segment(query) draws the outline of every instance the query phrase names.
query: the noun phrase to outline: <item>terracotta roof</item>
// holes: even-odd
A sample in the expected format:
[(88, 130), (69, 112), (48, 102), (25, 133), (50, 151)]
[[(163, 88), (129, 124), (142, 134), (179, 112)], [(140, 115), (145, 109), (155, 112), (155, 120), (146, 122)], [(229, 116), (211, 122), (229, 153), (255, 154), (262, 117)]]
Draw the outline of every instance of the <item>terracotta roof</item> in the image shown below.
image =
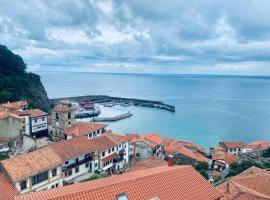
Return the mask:
[(153, 149), (156, 145), (160, 145), (162, 141), (161, 136), (160, 138), (159, 134), (151, 133), (147, 134), (127, 134), (128, 139), (129, 137), (130, 142), (134, 143), (138, 142), (142, 142), (152, 147)]
[(0, 200), (13, 200), (15, 196), (19, 194), (19, 193), (12, 182), (9, 180), (7, 176), (6, 176), (2, 173), (0, 173)]
[(137, 200), (141, 200), (143, 199), (148, 200), (155, 197), (164, 200), (178, 199), (181, 200), (216, 200), (222, 195), (209, 183), (194, 169), (190, 166), (177, 166), (171, 167), (163, 166), (161, 167), (153, 168), (144, 170), (140, 170), (120, 175), (116, 175), (105, 178), (99, 179), (55, 189), (42, 191), (19, 196), (14, 199), (28, 200), (37, 199), (42, 200), (47, 199), (62, 200), (69, 200), (74, 199), (78, 200), (83, 199), (108, 200), (115, 200), (117, 195), (125, 193), (128, 199)]
[(81, 136), (85, 136), (85, 135), (98, 130), (102, 129), (108, 125), (104, 124), (100, 124), (91, 122), (78, 122), (73, 126), (64, 131), (64, 134), (68, 135)]
[(226, 162), (226, 163), (230, 165), (237, 162), (237, 157), (234, 155), (226, 153), (216, 153), (218, 154), (213, 154), (212, 156), (212, 160), (214, 161), (218, 160), (222, 160)]
[(217, 187), (218, 190), (223, 193), (224, 197), (221, 199), (228, 200), (240, 200), (244, 199), (251, 200), (259, 200), (270, 199), (270, 173), (265, 171), (266, 170), (259, 169), (261, 168), (252, 167), (243, 172), (242, 173), (219, 185)]
[(0, 163), (8, 175), (10, 179), (13, 183), (20, 181), (28, 177), (39, 173), (42, 172), (59, 165), (62, 163), (60, 158), (52, 149), (48, 148), (43, 148), (39, 150), (38, 150), (18, 156), (1, 161)]
[(119, 135), (113, 134), (115, 133), (107, 132), (102, 135), (92, 139), (92, 140), (96, 146), (97, 146), (103, 151), (104, 151), (117, 145), (123, 142), (124, 142), (128, 141), (127, 137)]
[(118, 155), (115, 151), (114, 153), (100, 160), (103, 162), (103, 163), (108, 161), (112, 160), (118, 156)]
[(254, 150), (264, 150), (269, 148), (270, 143), (266, 141), (255, 141), (245, 146), (244, 148), (246, 148)]
[(205, 156), (204, 156), (200, 153), (195, 150), (193, 151), (189, 149), (182, 145), (182, 143), (178, 141), (171, 139), (166, 139), (162, 141), (163, 146), (166, 154), (169, 155), (182, 154), (197, 161), (203, 162), (207, 162), (207, 160)]
[(11, 102), (0, 104), (0, 107), (2, 107), (14, 109), (20, 109), (21, 107), (28, 106), (28, 103), (25, 101), (18, 101), (16, 102)]
[(9, 142), (10, 140), (10, 138), (5, 136), (0, 136), (0, 141), (3, 142)]
[(94, 144), (94, 142), (93, 141), (84, 137), (75, 137), (75, 138), (67, 140), (63, 140), (58, 142), (47, 145), (45, 148), (49, 148), (53, 150), (56, 155), (60, 157), (62, 162), (69, 160), (78, 156), (93, 152), (99, 148)]
[(35, 117), (48, 115), (49, 114), (39, 109), (33, 109), (31, 110), (27, 110), (26, 113), (28, 113), (31, 117)]
[(70, 112), (76, 110), (76, 108), (72, 108), (61, 104), (59, 104), (53, 108), (52, 111), (59, 112)]
[(21, 117), (17, 115), (7, 111), (0, 111), (0, 119), (6, 119), (4, 118), (10, 117), (15, 118), (19, 120), (21, 119)]
[(162, 166), (168, 166), (168, 162), (156, 156), (155, 156), (145, 159), (132, 162), (132, 163), (129, 169), (129, 172), (134, 171), (146, 169)]
[(242, 142), (224, 142), (220, 143), (225, 145), (223, 146), (226, 146), (228, 148), (243, 148), (246, 144)]

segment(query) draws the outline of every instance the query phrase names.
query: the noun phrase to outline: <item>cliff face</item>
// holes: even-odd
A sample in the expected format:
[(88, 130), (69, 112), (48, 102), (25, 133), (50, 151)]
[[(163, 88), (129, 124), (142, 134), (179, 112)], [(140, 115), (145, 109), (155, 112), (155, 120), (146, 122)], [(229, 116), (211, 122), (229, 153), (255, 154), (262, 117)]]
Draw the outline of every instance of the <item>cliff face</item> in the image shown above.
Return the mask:
[(47, 111), (49, 108), (49, 100), (46, 92), (42, 84), (38, 75), (31, 73), (26, 72), (26, 65), (23, 60), (20, 56), (13, 53), (4, 46), (0, 44), (0, 104), (9, 101), (27, 100), (31, 107), (36, 108), (40, 108)]

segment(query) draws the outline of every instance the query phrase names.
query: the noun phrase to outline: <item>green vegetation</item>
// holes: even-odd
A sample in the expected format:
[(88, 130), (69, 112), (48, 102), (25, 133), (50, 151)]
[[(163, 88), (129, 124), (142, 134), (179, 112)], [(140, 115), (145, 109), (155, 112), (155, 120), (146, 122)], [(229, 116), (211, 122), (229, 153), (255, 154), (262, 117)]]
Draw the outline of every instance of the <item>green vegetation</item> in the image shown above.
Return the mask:
[(94, 175), (89, 178), (89, 180), (93, 180), (98, 179), (103, 177), (103, 176), (97, 173), (94, 174)]
[(9, 158), (9, 156), (1, 154), (0, 155), (0, 160), (4, 160)]
[(270, 156), (270, 148), (267, 149), (267, 150), (263, 152), (262, 157), (267, 158), (269, 158)]
[(206, 162), (198, 162), (195, 166), (195, 168), (204, 178), (208, 180), (209, 179), (208, 168), (208, 163)]
[(31, 107), (36, 108), (40, 108), (47, 111), (49, 107), (49, 100), (47, 96), (46, 92), (42, 84), (38, 75), (31, 73), (26, 72), (27, 65), (25, 64), (23, 60), (20, 56), (13, 53), (4, 46), (0, 44), (0, 103), (4, 103), (10, 101), (27, 100)]
[(245, 160), (240, 163), (235, 163), (231, 165), (228, 173), (226, 177), (226, 178), (229, 177), (237, 175), (240, 173), (253, 166), (260, 168), (262, 168), (263, 169), (268, 167), (267, 165), (258, 163), (253, 160)]

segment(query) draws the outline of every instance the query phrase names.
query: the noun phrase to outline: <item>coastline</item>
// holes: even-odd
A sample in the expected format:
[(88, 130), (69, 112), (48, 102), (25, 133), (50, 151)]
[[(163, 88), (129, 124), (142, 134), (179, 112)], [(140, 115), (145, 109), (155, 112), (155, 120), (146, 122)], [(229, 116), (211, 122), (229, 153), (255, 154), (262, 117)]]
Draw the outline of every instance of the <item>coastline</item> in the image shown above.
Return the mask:
[(155, 108), (162, 109), (172, 112), (175, 112), (175, 107), (174, 105), (170, 105), (160, 101), (146, 100), (131, 98), (115, 97), (104, 95), (88, 95), (86, 96), (79, 96), (60, 98), (56, 98), (50, 99), (50, 103), (54, 104), (59, 101), (65, 99), (71, 100), (74, 101), (90, 101), (94, 103), (108, 103), (112, 102), (116, 105), (117, 104), (125, 104), (123, 105), (131, 104), (135, 106), (147, 107), (151, 107)]

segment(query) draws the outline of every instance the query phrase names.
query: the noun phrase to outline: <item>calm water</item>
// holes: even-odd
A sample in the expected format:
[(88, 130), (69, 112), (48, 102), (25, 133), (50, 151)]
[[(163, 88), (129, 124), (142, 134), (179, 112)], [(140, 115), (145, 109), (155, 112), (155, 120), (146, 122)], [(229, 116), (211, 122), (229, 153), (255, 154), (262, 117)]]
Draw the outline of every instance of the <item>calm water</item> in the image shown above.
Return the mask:
[(160, 100), (176, 106), (176, 112), (172, 113), (167, 111), (150, 108), (132, 107), (120, 108), (126, 110), (130, 110), (134, 115), (133, 117), (117, 122), (110, 123), (110, 128), (116, 132), (122, 133), (133, 132), (156, 132), (165, 137), (175, 138), (181, 140), (186, 140), (195, 142), (207, 148), (210, 146), (217, 145), (220, 140), (237, 140), (247, 142), (255, 140), (269, 140), (270, 136), (270, 78), (264, 77), (240, 77), (218, 76), (182, 75), (150, 75), (128, 74), (110, 74), (76, 73), (43, 72), (39, 74), (50, 98), (72, 96), (100, 94), (123, 97), (130, 97), (154, 100)]

